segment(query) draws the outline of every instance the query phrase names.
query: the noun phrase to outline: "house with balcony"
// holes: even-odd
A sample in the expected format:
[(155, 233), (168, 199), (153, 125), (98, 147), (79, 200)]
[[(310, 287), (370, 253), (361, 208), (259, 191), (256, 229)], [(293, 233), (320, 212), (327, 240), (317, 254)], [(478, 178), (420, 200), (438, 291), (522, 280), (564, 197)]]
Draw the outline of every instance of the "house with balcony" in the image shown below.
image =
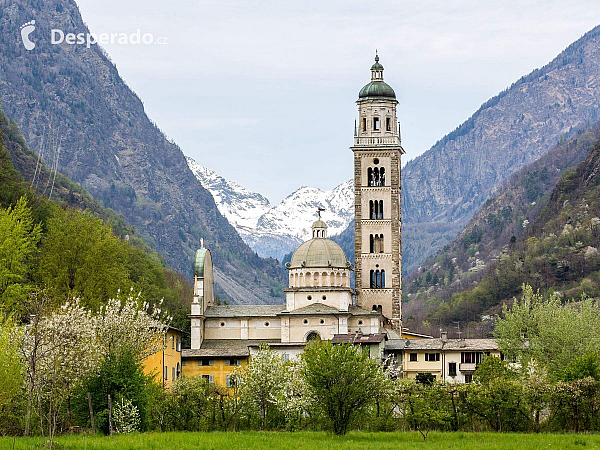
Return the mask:
[(419, 373), (427, 373), (433, 375), (437, 381), (470, 383), (478, 366), (486, 356), (502, 357), (495, 339), (448, 339), (446, 334), (442, 333), (442, 338), (426, 339), (391, 339), (387, 341), (385, 349), (386, 355), (393, 356), (401, 367), (404, 378), (416, 378)]

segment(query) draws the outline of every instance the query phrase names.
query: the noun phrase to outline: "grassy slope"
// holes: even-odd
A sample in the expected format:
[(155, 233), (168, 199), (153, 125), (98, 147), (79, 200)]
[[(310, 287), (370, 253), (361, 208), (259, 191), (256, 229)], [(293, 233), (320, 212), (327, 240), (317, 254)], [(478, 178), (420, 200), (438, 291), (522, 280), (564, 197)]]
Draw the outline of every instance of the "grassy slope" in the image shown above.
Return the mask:
[[(73, 435), (62, 436), (57, 439), (58, 448), (113, 449), (201, 449), (260, 448), (283, 449), (408, 449), (416, 448), (439, 449), (459, 449), (464, 450), (472, 448), (507, 449), (559, 448), (563, 449), (592, 448), (600, 448), (600, 435), (554, 434), (512, 434), (490, 433), (449, 433), (431, 432), (426, 443), (417, 432), (371, 433), (352, 432), (342, 438), (322, 432), (307, 432), (285, 433), (270, 432), (210, 433), (178, 433), (149, 433), (107, 437), (103, 436)], [(42, 438), (16, 438), (14, 449), (21, 449), (41, 446)], [(13, 448), (13, 438), (0, 438), (0, 448)]]

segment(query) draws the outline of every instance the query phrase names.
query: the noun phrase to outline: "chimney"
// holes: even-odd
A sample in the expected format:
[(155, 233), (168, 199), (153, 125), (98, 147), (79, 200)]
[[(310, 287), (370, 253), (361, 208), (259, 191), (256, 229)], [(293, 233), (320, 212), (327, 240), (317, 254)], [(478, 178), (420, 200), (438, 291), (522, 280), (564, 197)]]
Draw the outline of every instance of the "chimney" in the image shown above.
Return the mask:
[(441, 334), (441, 338), (442, 342), (447, 342), (448, 338), (447, 335), (447, 331), (442, 331)]

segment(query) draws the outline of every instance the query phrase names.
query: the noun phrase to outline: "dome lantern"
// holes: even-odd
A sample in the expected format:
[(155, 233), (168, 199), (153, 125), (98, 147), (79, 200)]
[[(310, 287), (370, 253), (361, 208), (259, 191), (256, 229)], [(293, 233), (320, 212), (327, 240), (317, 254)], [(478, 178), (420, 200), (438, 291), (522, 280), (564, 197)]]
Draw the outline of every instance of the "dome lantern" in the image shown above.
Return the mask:
[(358, 102), (366, 100), (382, 99), (396, 101), (396, 95), (392, 87), (383, 81), (383, 73), (384, 67), (379, 62), (379, 57), (376, 50), (375, 62), (371, 67), (371, 81), (360, 90)]

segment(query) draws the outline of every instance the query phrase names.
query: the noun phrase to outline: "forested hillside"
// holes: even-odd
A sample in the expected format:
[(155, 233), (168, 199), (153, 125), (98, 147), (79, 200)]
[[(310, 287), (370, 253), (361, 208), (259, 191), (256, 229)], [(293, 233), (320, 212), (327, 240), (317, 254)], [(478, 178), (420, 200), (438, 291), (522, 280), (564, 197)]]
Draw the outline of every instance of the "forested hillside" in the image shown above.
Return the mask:
[[(555, 148), (543, 158), (519, 172), (503, 190), (489, 201), (454, 242), (427, 263), (424, 268), (411, 276), (404, 288), (405, 299), (403, 314), (407, 323), (414, 322), (417, 327), (422, 319), (443, 323), (480, 321), (483, 313), (492, 314), (498, 312), (502, 303), (519, 294), (523, 283), (527, 283), (547, 294), (557, 291), (567, 297), (576, 297), (584, 293), (593, 297), (600, 296), (600, 259), (598, 253), (600, 240), (600, 127), (596, 127)], [(582, 158), (586, 159), (574, 168), (567, 168)], [(552, 188), (562, 171), (556, 187)]]
[[(160, 252), (172, 267), (191, 277), (192, 259), (201, 237), (214, 254), (216, 292), (239, 303), (281, 302), (284, 272), (274, 259), (261, 259), (242, 240), (233, 228), (219, 212), (211, 195), (193, 175), (180, 148), (168, 139), (146, 115), (142, 101), (122, 80), (116, 67), (99, 45), (51, 45), (50, 30), (54, 28), (76, 33), (90, 33), (74, 0), (16, 0), (3, 7), (0, 13), (0, 96), (5, 111), (18, 124), (30, 146), (39, 151), (45, 147), (48, 131), (52, 127), (60, 135), (61, 151), (56, 160), (59, 171), (81, 185), (97, 199), (124, 216), (148, 244)], [(15, 31), (32, 17), (36, 18), (35, 49), (27, 52)], [(45, 160), (50, 166), (55, 162), (44, 153)]]
[(536, 160), (556, 144), (581, 129), (587, 128), (600, 120), (598, 105), (600, 94), (600, 25), (576, 41), (545, 66), (524, 76), (498, 95), (488, 100), (467, 120), (452, 132), (442, 138), (428, 151), (407, 163), (402, 173), (403, 245), (403, 269), (406, 274), (418, 267), (425, 259), (454, 238), (471, 217), (493, 193), (501, 183), (522, 167)]
[[(70, 298), (80, 297), (84, 305), (97, 308), (116, 295), (118, 289), (125, 290), (133, 288), (135, 293), (142, 292), (142, 298), (152, 304), (157, 304), (164, 298), (164, 305), (174, 318), (172, 325), (187, 329), (189, 306), (192, 295), (192, 287), (185, 276), (167, 267), (163, 259), (143, 241), (121, 215), (101, 206), (84, 188), (58, 173), (53, 184), (54, 175), (27, 145), (16, 124), (0, 111), (0, 233), (4, 237), (0, 243), (0, 308), (19, 315), (28, 297), (36, 292), (44, 291), (59, 304)], [(31, 183), (34, 172), (38, 181)], [(52, 185), (52, 200), (48, 199)]]

